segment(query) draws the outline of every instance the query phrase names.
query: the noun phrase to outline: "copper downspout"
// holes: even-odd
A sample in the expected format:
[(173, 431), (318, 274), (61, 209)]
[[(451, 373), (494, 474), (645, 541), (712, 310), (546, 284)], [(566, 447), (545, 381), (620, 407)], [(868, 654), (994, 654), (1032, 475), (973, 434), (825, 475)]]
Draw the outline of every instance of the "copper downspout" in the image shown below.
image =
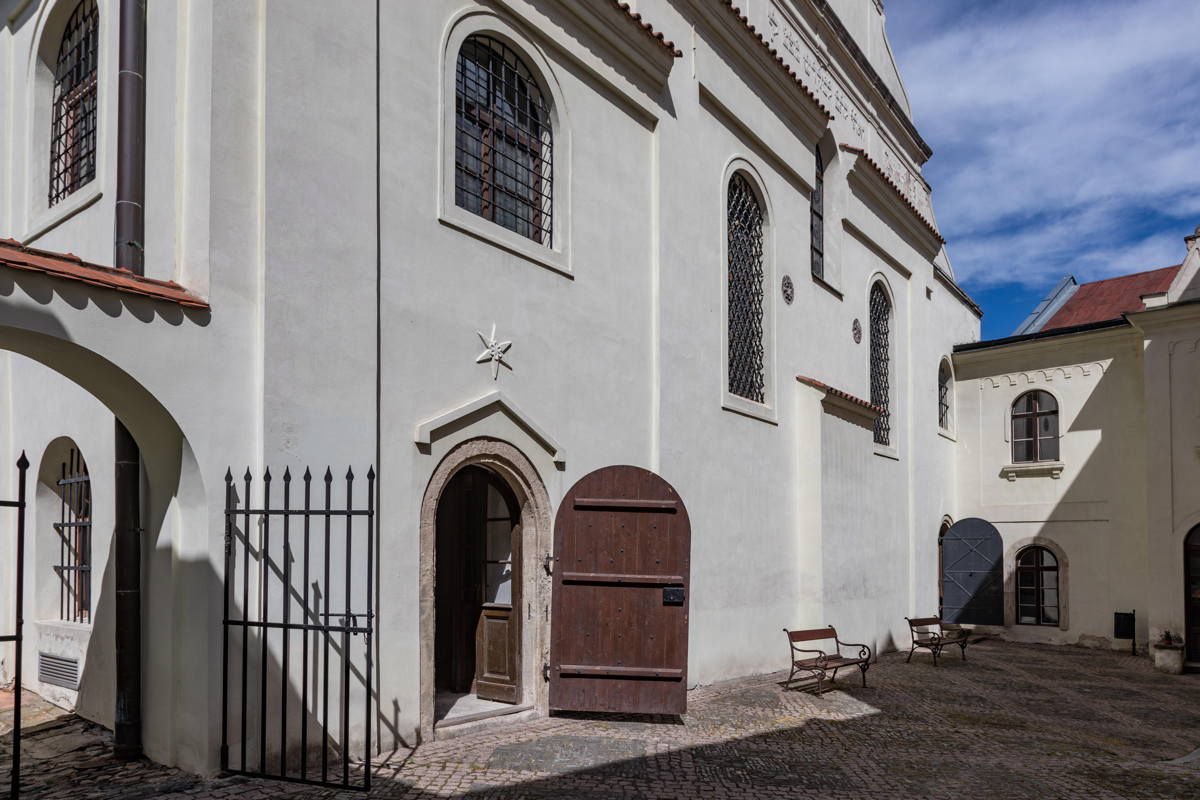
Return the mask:
[[(115, 470), (115, 621), (116, 697), (114, 721), (114, 757), (124, 760), (142, 757), (141, 670), (141, 540), (140, 509), (141, 462), (139, 446), (119, 418), (115, 419), (114, 442)], [(119, 62), (117, 128), (117, 180), (114, 240), (114, 266), (143, 275), (145, 168), (145, 86), (146, 0), (121, 0), (119, 10)]]

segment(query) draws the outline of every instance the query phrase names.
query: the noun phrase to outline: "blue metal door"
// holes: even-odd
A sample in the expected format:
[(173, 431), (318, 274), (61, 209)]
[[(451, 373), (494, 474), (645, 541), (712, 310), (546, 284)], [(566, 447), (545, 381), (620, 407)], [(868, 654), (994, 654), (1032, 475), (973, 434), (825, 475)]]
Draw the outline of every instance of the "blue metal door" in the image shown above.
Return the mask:
[(1003, 625), (1003, 545), (1000, 535), (994, 526), (982, 519), (968, 518), (955, 523), (943, 535), (941, 545), (942, 619), (948, 622), (991, 625)]

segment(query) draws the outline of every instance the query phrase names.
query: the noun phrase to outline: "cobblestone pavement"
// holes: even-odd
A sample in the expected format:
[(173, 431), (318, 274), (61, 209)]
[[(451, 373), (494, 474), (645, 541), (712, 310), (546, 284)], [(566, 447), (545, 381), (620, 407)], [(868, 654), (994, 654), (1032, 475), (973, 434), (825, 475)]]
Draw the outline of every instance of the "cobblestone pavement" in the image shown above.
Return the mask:
[[(869, 689), (849, 675), (823, 696), (781, 690), (776, 676), (725, 683), (691, 692), (686, 718), (560, 716), (428, 744), (375, 767), (375, 797), (426, 799), (455, 797), (596, 800), (603, 798), (885, 798), (908, 797), (999, 798), (1200, 798), (1200, 757), (1185, 759), (1200, 746), (1200, 675), (1170, 676), (1155, 673), (1145, 658), (1073, 648), (983, 642), (969, 649), (966, 663), (950, 655), (935, 669), (926, 653), (905, 664), (903, 653), (884, 654), (869, 672)], [(42, 723), (41, 730), (28, 737), (24, 798), (217, 798), (355, 798), (363, 795), (236, 777), (205, 780), (144, 762), (118, 765), (107, 756), (107, 733), (69, 716)], [(0, 780), (7, 780), (7, 736), (0, 748)]]

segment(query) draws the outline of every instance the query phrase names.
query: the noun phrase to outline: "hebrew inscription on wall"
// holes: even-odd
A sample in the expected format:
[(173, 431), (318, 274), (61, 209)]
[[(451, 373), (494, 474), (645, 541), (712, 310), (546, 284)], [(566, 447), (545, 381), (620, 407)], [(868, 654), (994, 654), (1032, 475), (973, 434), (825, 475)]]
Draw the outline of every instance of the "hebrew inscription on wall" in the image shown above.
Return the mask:
[(925, 183), (890, 146), (877, 138), (869, 146), (866, 137), (866, 121), (863, 114), (804, 40), (788, 18), (775, 4), (771, 3), (766, 6), (766, 39), (801, 78), (804, 83), (838, 119), (846, 124), (850, 141), (843, 142), (863, 148), (869, 153), (910, 202), (929, 220), (933, 221), (931, 201)]

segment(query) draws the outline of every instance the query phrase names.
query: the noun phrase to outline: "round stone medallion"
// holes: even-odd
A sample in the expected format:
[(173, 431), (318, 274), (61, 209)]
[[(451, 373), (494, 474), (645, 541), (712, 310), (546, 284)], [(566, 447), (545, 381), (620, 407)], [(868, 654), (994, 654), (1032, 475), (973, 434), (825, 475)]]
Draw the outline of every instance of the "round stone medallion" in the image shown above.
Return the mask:
[(789, 305), (793, 303), (794, 297), (794, 285), (790, 275), (785, 274), (782, 279), (782, 293), (785, 303)]
[(862, 335), (862, 329), (860, 321), (856, 318), (853, 322), (852, 327), (852, 334), (854, 342), (857, 344), (861, 343)]

